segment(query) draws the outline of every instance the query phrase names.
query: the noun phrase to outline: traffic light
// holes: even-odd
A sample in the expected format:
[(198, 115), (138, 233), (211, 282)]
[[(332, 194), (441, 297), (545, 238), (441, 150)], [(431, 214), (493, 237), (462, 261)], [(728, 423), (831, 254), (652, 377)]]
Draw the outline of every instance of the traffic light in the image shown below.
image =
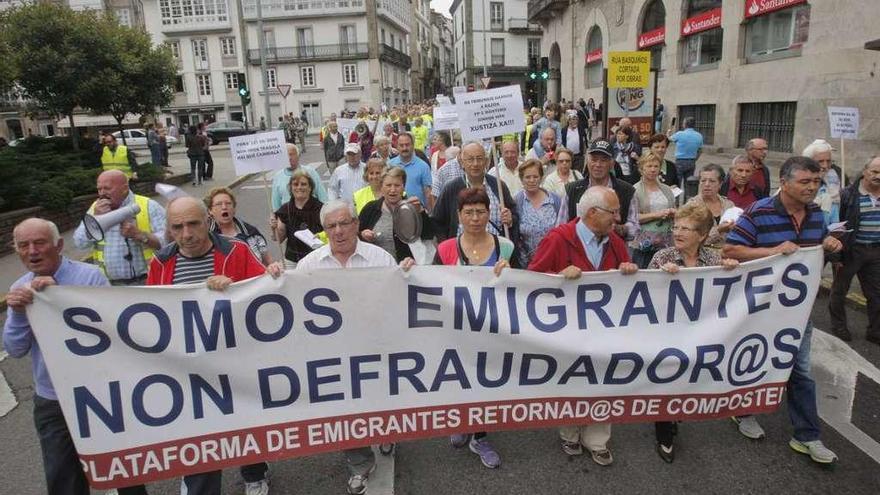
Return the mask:
[(247, 86), (246, 80), (245, 73), (238, 73), (238, 91), (241, 99), (241, 103), (243, 107), (247, 106), (251, 102), (250, 92)]
[(538, 78), (538, 61), (536, 57), (529, 57), (529, 66), (528, 75), (529, 79), (533, 81)]
[(543, 80), (549, 80), (549, 57), (542, 57), (541, 59), (540, 78)]

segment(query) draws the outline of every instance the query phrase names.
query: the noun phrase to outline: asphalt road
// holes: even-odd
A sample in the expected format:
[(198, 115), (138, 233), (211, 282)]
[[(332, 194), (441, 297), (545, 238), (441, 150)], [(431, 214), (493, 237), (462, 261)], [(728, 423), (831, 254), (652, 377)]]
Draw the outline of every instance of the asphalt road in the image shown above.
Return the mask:
[[(617, 493), (630, 495), (634, 493), (781, 493), (824, 494), (829, 493), (880, 494), (880, 451), (871, 450), (880, 447), (880, 347), (862, 340), (867, 315), (850, 309), (851, 327), (857, 339), (848, 346), (818, 331), (814, 337), (813, 372), (820, 386), (820, 409), (826, 422), (822, 440), (840, 456), (836, 469), (822, 468), (786, 446), (791, 432), (785, 407), (759, 418), (768, 435), (762, 442), (742, 438), (729, 420), (685, 423), (680, 428), (676, 462), (668, 466), (654, 453), (654, 432), (651, 424), (616, 425), (610, 444), (616, 460), (611, 467), (598, 467), (586, 456), (570, 458), (562, 453), (554, 430), (509, 431), (490, 435), (504, 462), (497, 470), (485, 469), (468, 449), (453, 449), (445, 437), (400, 444), (393, 462), (387, 458), (375, 475), (374, 493), (421, 494)], [(0, 494), (34, 495), (45, 493), (41, 456), (32, 420), (32, 380), (29, 359), (2, 358), (0, 353)], [(271, 494), (343, 494), (347, 477), (342, 454), (334, 453), (272, 463)], [(238, 216), (262, 228), (269, 213), (263, 182), (258, 178), (238, 187)], [(827, 300), (820, 295), (811, 313), (817, 329), (828, 328)], [(236, 469), (224, 471), (224, 493), (243, 494), (243, 484)], [(167, 481), (150, 486), (153, 494), (177, 494), (177, 482)], [(4, 414), (4, 383), (9, 385), (13, 399), (12, 409)], [(218, 167), (231, 167), (227, 157), (217, 157)], [(305, 156), (305, 163), (316, 161), (314, 147)]]

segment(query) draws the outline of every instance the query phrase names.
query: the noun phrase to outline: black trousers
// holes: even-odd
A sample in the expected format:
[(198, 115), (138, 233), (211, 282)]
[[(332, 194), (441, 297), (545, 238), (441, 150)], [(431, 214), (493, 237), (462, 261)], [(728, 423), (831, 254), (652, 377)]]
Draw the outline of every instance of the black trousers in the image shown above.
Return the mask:
[(655, 422), (655, 436), (658, 443), (668, 447), (673, 445), (674, 439), (678, 431), (678, 427), (676, 422)]
[(204, 155), (205, 153), (205, 169), (203, 174), (203, 178), (210, 179), (213, 177), (214, 164), (212, 156), (209, 150), (205, 150)]
[(857, 275), (863, 292), (867, 301), (867, 308), (869, 323), (867, 335), (880, 336), (880, 244), (867, 245), (853, 242), (850, 246), (847, 260), (835, 274), (829, 302), (832, 330), (848, 330), (847, 326), (845, 305), (846, 299), (853, 277)]
[(65, 422), (59, 402), (34, 395), (34, 422), (39, 438), (42, 454), (48, 495), (87, 495), (91, 492), (73, 443), (72, 438)]

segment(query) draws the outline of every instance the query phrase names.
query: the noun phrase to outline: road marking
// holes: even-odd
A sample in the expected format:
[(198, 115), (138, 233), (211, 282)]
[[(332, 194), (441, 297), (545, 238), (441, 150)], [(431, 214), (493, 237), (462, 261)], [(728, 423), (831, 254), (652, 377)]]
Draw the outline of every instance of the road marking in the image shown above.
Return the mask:
[[(8, 413), (18, 405), (17, 401), (2, 372), (0, 372), (0, 418), (4, 417)], [(0, 351), (0, 363), (9, 355), (4, 351)]]
[(396, 448), (394, 454), (385, 456), (379, 452), (377, 447), (373, 445), (372, 449), (376, 460), (376, 469), (370, 477), (368, 483), (367, 493), (371, 495), (393, 495), (394, 489), (395, 462)]
[(880, 464), (880, 444), (851, 423), (857, 377), (859, 373), (880, 384), (880, 370), (837, 337), (818, 329), (814, 329), (811, 352), (812, 373), (817, 385), (818, 409), (820, 417), (853, 444)]

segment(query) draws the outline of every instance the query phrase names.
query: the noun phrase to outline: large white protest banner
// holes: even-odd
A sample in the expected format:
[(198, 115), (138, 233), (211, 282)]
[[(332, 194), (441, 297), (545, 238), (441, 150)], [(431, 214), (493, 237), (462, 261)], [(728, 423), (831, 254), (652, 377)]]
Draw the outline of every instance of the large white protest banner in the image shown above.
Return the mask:
[(605, 422), (635, 422), (707, 419), (773, 411), (780, 403), (819, 284), (822, 262), (821, 249), (812, 248), (744, 264), (732, 271), (709, 268), (688, 269), (674, 276), (661, 271), (587, 273), (577, 281), (508, 268), (497, 278), (484, 267), (414, 267), (407, 275), (398, 269), (325, 270), (308, 273), (290, 272), (278, 280), (266, 276), (216, 292), (203, 287), (89, 288), (51, 287), (36, 294), (28, 313), (81, 459), (93, 487), (106, 488), (243, 464), (375, 444), (466, 432)]
[(477, 140), (499, 136), (510, 133), (521, 132), (525, 130), (525, 122), (521, 90), (519, 84), (486, 90), (464, 93), (456, 95), (455, 107), (458, 115), (463, 140)]
[(236, 175), (240, 176), (252, 173), (259, 173), (286, 168), (289, 163), (284, 132), (279, 130), (275, 131), (230, 137), (230, 150)]

